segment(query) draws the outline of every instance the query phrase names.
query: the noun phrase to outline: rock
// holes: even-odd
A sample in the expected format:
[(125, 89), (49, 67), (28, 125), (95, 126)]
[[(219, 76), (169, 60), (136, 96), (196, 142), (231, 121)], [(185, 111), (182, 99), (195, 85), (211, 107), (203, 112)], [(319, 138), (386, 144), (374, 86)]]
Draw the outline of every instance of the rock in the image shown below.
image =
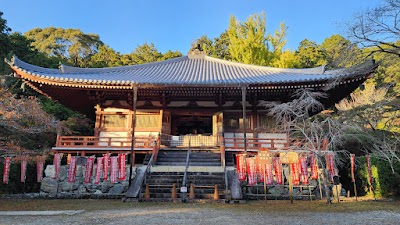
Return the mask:
[(44, 170), (45, 174), (45, 177), (54, 178), (55, 176), (55, 172), (54, 165), (47, 165), (45, 171)]
[(128, 190), (129, 186), (129, 181), (125, 180), (126, 181), (122, 181), (121, 183), (124, 187), (124, 192), (126, 192)]
[(282, 186), (275, 186), (273, 187), (268, 189), (268, 192), (272, 194), (273, 195), (282, 195), (284, 192), (284, 187)]
[(108, 194), (113, 195), (117, 195), (122, 194), (124, 190), (124, 186), (121, 184), (115, 184), (117, 185), (113, 185), (115, 186), (111, 188), (108, 192)]
[(54, 178), (44, 177), (41, 183), (41, 191), (52, 194), (56, 194), (58, 190), (58, 184), (57, 180), (53, 179)]
[(68, 165), (64, 165), (60, 167), (59, 174), (59, 181), (63, 181), (67, 179), (68, 177)]
[(293, 188), (293, 195), (296, 196), (301, 194), (300, 190), (298, 189), (300, 188)]
[(229, 170), (228, 173), (228, 179), (229, 187), (231, 191), (231, 198), (234, 199), (241, 199), (243, 198), (241, 185), (239, 180), (238, 177), (237, 173), (234, 172), (236, 171)]
[(93, 194), (103, 194), (100, 190), (96, 190)]
[(61, 191), (66, 192), (76, 190), (79, 188), (79, 182), (75, 181), (77, 182), (72, 183), (68, 183), (68, 181), (64, 181), (59, 184)]
[(314, 189), (315, 188), (318, 187), (318, 183), (317, 180), (311, 179), (309, 180), (309, 184), (311, 187), (312, 185)]
[(303, 189), (301, 193), (303, 195), (309, 195), (310, 193), (309, 189)]
[(78, 191), (79, 189), (79, 193), (87, 193), (87, 190), (84, 185), (80, 185), (82, 186), (79, 186)]
[(110, 181), (106, 180), (102, 182), (100, 190), (104, 193), (108, 193), (109, 189), (110, 189), (111, 185)]
[(76, 177), (83, 177), (83, 173), (84, 175), (83, 170), (84, 170), (83, 167), (85, 166), (77, 165), (76, 170)]

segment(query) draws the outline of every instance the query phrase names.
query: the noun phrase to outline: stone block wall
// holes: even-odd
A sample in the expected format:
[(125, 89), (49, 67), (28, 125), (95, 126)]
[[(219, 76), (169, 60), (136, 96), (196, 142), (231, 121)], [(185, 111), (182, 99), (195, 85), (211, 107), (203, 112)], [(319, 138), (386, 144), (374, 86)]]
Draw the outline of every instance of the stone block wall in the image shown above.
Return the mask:
[[(77, 165), (76, 174), (76, 180), (73, 184), (68, 182), (68, 165), (62, 165), (60, 168), (59, 175), (58, 179), (55, 179), (55, 172), (54, 165), (47, 165), (45, 172), (45, 176), (42, 181), (41, 186), (41, 191), (40, 195), (46, 197), (64, 197), (73, 196), (78, 197), (83, 195), (87, 195), (91, 194), (101, 196), (107, 195), (108, 196), (116, 196), (125, 193), (128, 189), (129, 182), (128, 178), (130, 174), (130, 167), (131, 166), (127, 165), (126, 172), (126, 179), (122, 181), (117, 181), (117, 183), (112, 183), (108, 180), (101, 179), (99, 184), (95, 184), (95, 173), (97, 165), (95, 164), (93, 168), (93, 175), (90, 183), (84, 183), (85, 166)], [(132, 177), (136, 176), (135, 175), (135, 167), (134, 170)]]

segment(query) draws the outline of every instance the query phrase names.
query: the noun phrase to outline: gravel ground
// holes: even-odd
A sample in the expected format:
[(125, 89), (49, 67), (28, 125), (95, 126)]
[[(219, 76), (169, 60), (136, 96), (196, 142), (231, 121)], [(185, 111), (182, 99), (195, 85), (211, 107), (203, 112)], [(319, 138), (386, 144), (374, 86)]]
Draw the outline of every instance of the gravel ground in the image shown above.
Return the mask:
[(221, 224), (233, 225), (238, 224), (242, 225), (247, 224), (332, 224), (400, 224), (400, 213), (391, 211), (370, 211), (346, 213), (334, 212), (262, 212), (240, 211), (240, 205), (232, 209), (213, 207), (199, 207), (189, 204), (181, 204), (173, 207), (159, 206), (153, 206), (145, 208), (137, 208), (118, 210), (97, 210), (84, 212), (76, 215), (70, 216), (0, 216), (0, 224), (32, 224), (36, 225), (65, 224), (164, 224), (188, 224), (205, 225)]

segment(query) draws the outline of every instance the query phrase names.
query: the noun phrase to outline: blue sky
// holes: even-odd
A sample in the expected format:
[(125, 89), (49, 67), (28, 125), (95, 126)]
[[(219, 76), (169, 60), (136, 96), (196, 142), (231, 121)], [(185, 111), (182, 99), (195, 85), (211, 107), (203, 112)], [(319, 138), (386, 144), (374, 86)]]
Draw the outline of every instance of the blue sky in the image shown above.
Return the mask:
[(186, 54), (192, 42), (201, 36), (206, 35), (212, 38), (220, 35), (228, 26), (230, 15), (234, 15), (241, 21), (245, 21), (248, 16), (255, 13), (265, 12), (267, 19), (267, 31), (273, 33), (282, 21), (288, 26), (287, 43), (286, 47), (293, 50), (297, 48), (300, 41), (306, 38), (319, 43), (333, 34), (341, 34), (345, 37), (345, 22), (351, 21), (353, 15), (358, 11), (376, 6), (380, 0), (287, 0), (202, 0), (198, 1), (186, 0), (149, 0), (145, 1), (127, 0), (116, 0), (112, 1), (100, 0), (95, 1), (75, 0), (0, 0), (0, 9), (12, 30), (23, 33), (37, 27), (43, 28), (51, 26), (66, 28), (78, 28), (87, 33), (99, 34), (102, 41), (120, 53), (131, 53), (137, 46), (146, 42), (155, 44), (159, 51), (178, 50)]

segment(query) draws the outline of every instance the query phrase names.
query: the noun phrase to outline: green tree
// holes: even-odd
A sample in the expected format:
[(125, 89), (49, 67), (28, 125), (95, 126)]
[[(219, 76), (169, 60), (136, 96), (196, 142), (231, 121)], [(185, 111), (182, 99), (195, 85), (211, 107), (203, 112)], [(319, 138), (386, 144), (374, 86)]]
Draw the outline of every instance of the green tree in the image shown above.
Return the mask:
[(205, 51), (208, 55), (212, 55), (214, 51), (213, 42), (207, 35), (204, 35), (202, 36), (192, 43), (191, 47), (189, 51), (191, 51), (198, 48), (198, 47), (200, 48), (199, 50)]
[(168, 50), (167, 52), (162, 55), (162, 60), (166, 60), (178, 57), (181, 57), (182, 55), (182, 53), (178, 51), (176, 51)]
[(45, 53), (49, 56), (54, 56), (59, 57), (68, 61), (72, 66), (86, 67), (89, 65), (89, 61), (91, 56), (98, 52), (98, 46), (104, 45), (97, 34), (84, 34), (81, 30), (77, 29), (67, 29), (51, 27), (42, 29), (36, 28), (31, 30), (25, 33), (25, 36), (30, 40), (32, 40), (32, 46), (41, 52)]
[(124, 64), (121, 62), (121, 55), (113, 49), (111, 48), (107, 45), (103, 45), (98, 47), (98, 52), (91, 57), (90, 64), (91, 67), (95, 67), (99, 68), (104, 67), (111, 67), (120, 66)]
[(230, 42), (228, 32), (227, 34), (227, 30), (226, 30), (218, 37), (214, 38), (214, 42), (213, 47), (214, 45), (214, 51), (212, 56), (218, 58), (226, 60), (231, 60), (232, 58), (229, 52), (229, 46)]
[[(1, 59), (5, 58), (8, 53), (10, 50), (10, 46), (9, 39), (8, 35), (11, 30), (7, 25), (7, 21), (6, 20), (2, 18), (3, 13), (0, 10), (0, 55)], [(0, 62), (0, 74), (6, 73), (5, 72), (5, 70), (6, 66), (2, 59)]]
[(283, 51), (284, 46), (285, 46), (287, 41), (285, 39), (287, 31), (287, 29), (286, 25), (282, 22), (280, 25), (279, 29), (275, 31), (274, 35), (270, 34), (268, 35), (268, 39), (270, 44), (272, 48), (272, 57), (275, 58), (279, 58), (280, 55)]
[(327, 62), (329, 68), (336, 68), (349, 67), (358, 64), (362, 59), (362, 51), (354, 44), (340, 35), (332, 35), (331, 37), (327, 38), (322, 42), (321, 47), (325, 53), (325, 58)]
[(301, 41), (297, 51), (296, 50), (296, 54), (299, 58), (300, 62), (300, 66), (303, 68), (311, 68), (323, 65), (327, 63), (325, 53), (323, 49), (316, 43), (307, 39), (303, 39), (305, 40)]
[[(380, 65), (377, 69), (373, 79), (378, 87), (383, 86), (388, 86), (393, 87), (389, 91), (390, 95), (400, 96), (400, 58), (393, 54), (389, 54), (382, 52), (378, 52), (374, 54), (374, 59), (380, 63)], [(370, 52), (370, 49), (364, 49), (364, 52)]]
[(231, 60), (231, 56), (229, 50), (229, 46), (230, 40), (227, 31), (223, 31), (219, 37), (217, 37), (213, 38), (213, 40), (204, 35), (195, 41), (191, 49), (192, 50), (197, 47), (198, 43), (204, 52), (205, 51), (209, 56), (226, 60)]
[(274, 60), (272, 62), (271, 66), (281, 68), (299, 68), (301, 67), (300, 63), (300, 59), (298, 55), (294, 52), (291, 51), (287, 49), (288, 50), (286, 50), (275, 56)]
[(133, 52), (131, 55), (132, 64), (142, 64), (146, 63), (159, 61), (162, 59), (162, 55), (157, 49), (152, 42), (151, 44), (144, 43), (143, 45), (139, 45)]
[(228, 46), (229, 52), (233, 61), (249, 64), (262, 65), (268, 65), (269, 61), (268, 60), (269, 54), (267, 41), (266, 28), (266, 18), (264, 13), (260, 14), (255, 14), (250, 16), (244, 23), (240, 23), (234, 16), (231, 16), (229, 26), (227, 32), (230, 41)]

